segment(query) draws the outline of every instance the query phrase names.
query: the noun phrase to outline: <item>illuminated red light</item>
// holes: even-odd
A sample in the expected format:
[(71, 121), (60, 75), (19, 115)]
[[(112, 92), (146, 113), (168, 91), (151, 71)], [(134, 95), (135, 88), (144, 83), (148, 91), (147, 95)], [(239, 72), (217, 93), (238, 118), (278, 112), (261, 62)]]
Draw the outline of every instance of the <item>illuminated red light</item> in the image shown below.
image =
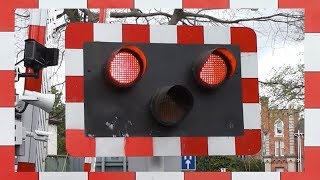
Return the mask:
[(223, 83), (226, 79), (230, 78), (235, 72), (237, 63), (235, 58), (230, 50), (223, 48), (218, 48), (216, 49), (208, 52), (205, 57), (206, 58), (202, 59), (196, 63), (194, 67), (195, 77), (199, 84), (205, 87), (212, 88), (212, 87), (216, 87)]
[(135, 84), (140, 78), (144, 72), (146, 67), (146, 61), (145, 57), (142, 52), (137, 48), (132, 46), (128, 46), (121, 49), (115, 53), (114, 54), (109, 60), (106, 67), (106, 76), (109, 81), (113, 84), (119, 87), (129, 87)]
[(118, 52), (111, 61), (110, 64), (110, 69), (109, 69), (112, 79), (118, 83), (124, 85), (133, 83), (139, 76), (140, 72), (140, 67), (139, 60), (133, 55), (127, 52)]
[(207, 60), (205, 62), (202, 67), (200, 71), (200, 79), (205, 83), (211, 85), (216, 85), (221, 83), (222, 82), (223, 82), (227, 75), (227, 66), (225, 62), (220, 56), (213, 54), (211, 54)]

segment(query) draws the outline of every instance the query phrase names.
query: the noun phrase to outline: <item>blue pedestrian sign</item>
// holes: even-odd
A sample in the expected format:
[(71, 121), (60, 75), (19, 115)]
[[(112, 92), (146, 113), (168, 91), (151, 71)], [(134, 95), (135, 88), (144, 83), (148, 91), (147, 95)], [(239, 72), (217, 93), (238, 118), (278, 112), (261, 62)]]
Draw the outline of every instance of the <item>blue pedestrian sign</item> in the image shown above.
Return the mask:
[(196, 157), (194, 156), (182, 156), (181, 160), (182, 170), (185, 171), (195, 171), (196, 169)]

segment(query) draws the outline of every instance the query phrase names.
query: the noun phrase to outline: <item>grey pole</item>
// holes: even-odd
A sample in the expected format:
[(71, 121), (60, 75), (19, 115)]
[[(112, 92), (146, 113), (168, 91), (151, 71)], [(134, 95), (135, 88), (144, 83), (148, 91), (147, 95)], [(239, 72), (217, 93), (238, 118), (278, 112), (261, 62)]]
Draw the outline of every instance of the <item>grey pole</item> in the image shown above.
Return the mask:
[(127, 172), (127, 158), (125, 157), (123, 157), (123, 172)]
[(151, 157), (147, 158), (147, 171), (150, 172), (163, 172), (165, 171), (164, 166), (164, 157)]
[(101, 157), (101, 172), (105, 172), (105, 157)]

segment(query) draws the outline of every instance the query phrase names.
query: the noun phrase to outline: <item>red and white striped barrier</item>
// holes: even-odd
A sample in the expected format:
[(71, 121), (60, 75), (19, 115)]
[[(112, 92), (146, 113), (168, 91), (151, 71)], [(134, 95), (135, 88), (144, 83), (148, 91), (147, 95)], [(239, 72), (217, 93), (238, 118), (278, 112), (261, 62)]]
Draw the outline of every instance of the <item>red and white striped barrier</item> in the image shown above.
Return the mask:
[(248, 172), (237, 172), (233, 173), (227, 172), (124, 172), (118, 173), (120, 172), (89, 173), (73, 172), (61, 173), (51, 172), (53, 173), (45, 172), (39, 172), (39, 180), (54, 180), (58, 179), (65, 180), (69, 179), (86, 180), (97, 180), (110, 179), (133, 180), (164, 180), (162, 179), (171, 180), (193, 180), (197, 179), (206, 180), (210, 180), (214, 179), (221, 180), (255, 180), (259, 179), (260, 180), (280, 180), (281, 176), (279, 172), (254, 172), (256, 173)]
[(0, 147), (0, 178), (3, 171), (14, 172), (14, 151), (15, 143), (14, 139), (15, 135), (15, 92), (14, 85), (15, 73), (14, 69), (15, 51), (14, 36), (14, 32), (0, 32), (0, 86)]
[[(256, 33), (252, 30), (247, 28), (231, 27), (172, 26), (156, 25), (157, 26), (139, 25), (103, 24), (74, 23), (68, 26), (66, 32), (65, 50), (66, 74), (66, 146), (69, 153), (73, 156), (97, 156), (101, 157), (108, 156), (170, 156), (193, 155), (242, 155), (255, 154), (260, 150), (261, 142), (261, 126), (258, 87), (258, 70)], [(145, 43), (197, 44), (231, 44), (240, 46), (241, 54), (241, 68), (243, 100), (244, 132), (244, 136), (232, 137), (119, 137), (91, 138), (85, 137), (84, 118), (84, 94), (83, 51), (82, 47), (84, 42), (94, 42), (92, 41), (106, 42)], [(87, 148), (83, 149), (83, 143), (86, 143)]]
[[(152, 5), (146, 0), (140, 5), (137, 0), (124, 0), (120, 1), (114, 0), (70, 0), (66, 1), (60, 0), (53, 1), (49, 0), (11, 0), (13, 1), (0, 0), (0, 50), (1, 54), (0, 63), (0, 119), (1, 123), (0, 130), (0, 179), (8, 180), (12, 179), (39, 180), (52, 180), (56, 179), (67, 180), (71, 179), (88, 180), (115, 179), (143, 179), (152, 177), (156, 178), (179, 179), (199, 179), (203, 180), (212, 179), (231, 180), (249, 180), (253, 179), (266, 180), (299, 180), (303, 179), (316, 180), (320, 179), (320, 172), (318, 169), (318, 165), (320, 157), (320, 144), (319, 139), (320, 135), (319, 126), (320, 96), (319, 84), (320, 74), (319, 60), (317, 60), (320, 44), (319, 38), (320, 34), (319, 8), (320, 4), (320, 0), (311, 0), (307, 1), (303, 0), (197, 0), (167, 1), (154, 0)], [(14, 173), (14, 113), (14, 72), (13, 68), (15, 55), (13, 50), (14, 34), (14, 8), (75, 8), (79, 7), (84, 8), (141, 8), (149, 6), (156, 8), (164, 7), (173, 8), (227, 8), (301, 8), (305, 9), (305, 106), (305, 134), (304, 163), (305, 167), (303, 173), (259, 173), (255, 172), (249, 173), (242, 172), (236, 173), (204, 173), (200, 172), (192, 173), (147, 173), (143, 172), (131, 173), (25, 173)], [(89, 147), (90, 143), (85, 142), (83, 147)], [(80, 137), (83, 137), (83, 133), (81, 133)]]

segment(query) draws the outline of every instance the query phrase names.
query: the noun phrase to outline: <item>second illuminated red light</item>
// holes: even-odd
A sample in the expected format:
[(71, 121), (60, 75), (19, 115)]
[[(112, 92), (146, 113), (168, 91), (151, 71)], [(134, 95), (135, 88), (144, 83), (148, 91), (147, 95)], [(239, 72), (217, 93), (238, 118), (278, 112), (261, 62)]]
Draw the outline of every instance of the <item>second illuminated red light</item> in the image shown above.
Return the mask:
[(204, 58), (203, 58), (196, 62), (193, 68), (195, 78), (200, 85), (207, 88), (213, 88), (217, 87), (222, 84), (225, 80), (229, 78), (235, 73), (236, 65), (236, 60), (231, 51), (227, 49), (223, 48), (218, 48), (216, 49), (208, 52), (204, 54)]

